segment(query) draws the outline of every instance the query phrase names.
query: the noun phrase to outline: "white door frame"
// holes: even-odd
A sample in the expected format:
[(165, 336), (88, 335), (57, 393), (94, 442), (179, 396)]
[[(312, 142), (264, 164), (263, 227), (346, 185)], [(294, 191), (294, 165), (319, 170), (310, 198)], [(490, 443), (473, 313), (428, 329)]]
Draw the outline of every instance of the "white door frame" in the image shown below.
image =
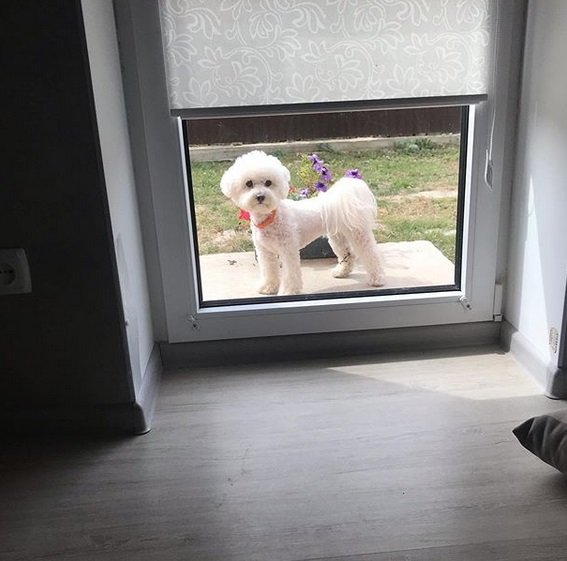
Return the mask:
[[(461, 287), (461, 291), (253, 304), (199, 308), (196, 270), (180, 118), (170, 116), (160, 29), (158, 2), (154, 0), (116, 0), (116, 13), (135, 166), (141, 204), (151, 208), (140, 209), (142, 217), (146, 216), (147, 239), (156, 240), (147, 262), (155, 264), (148, 273), (161, 291), (152, 298), (160, 304), (154, 310), (165, 329), (159, 337), (171, 343), (291, 334), (422, 326), (492, 321), (500, 314), (494, 304), (503, 265), (506, 220), (502, 205), (508, 201), (513, 163), (508, 151), (515, 138), (515, 110), (518, 92), (516, 81), (519, 75), (525, 3), (497, 0), (498, 10), (492, 24), (497, 28), (495, 49), (496, 68), (489, 86), (489, 99), (470, 111)], [(486, 164), (492, 139), (490, 173)], [(491, 176), (491, 185), (485, 180)]]

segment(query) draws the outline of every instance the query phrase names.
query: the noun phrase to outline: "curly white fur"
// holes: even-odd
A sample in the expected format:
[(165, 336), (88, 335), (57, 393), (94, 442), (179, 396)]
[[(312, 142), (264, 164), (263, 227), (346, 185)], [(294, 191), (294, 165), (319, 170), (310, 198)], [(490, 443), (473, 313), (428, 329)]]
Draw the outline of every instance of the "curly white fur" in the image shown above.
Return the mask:
[(378, 249), (372, 230), (376, 215), (376, 201), (367, 184), (360, 179), (346, 177), (339, 180), (327, 191), (314, 198), (297, 201), (287, 199), (290, 187), (290, 173), (278, 159), (261, 151), (253, 151), (239, 157), (221, 178), (221, 191), (238, 206), (250, 213), (253, 239), (258, 259), (261, 277), (259, 292), (263, 294), (291, 295), (301, 293), (302, 283), (299, 250), (321, 235), (326, 235), (339, 261), (331, 273), (338, 278), (347, 277), (353, 269), (355, 258), (359, 260), (369, 274), (368, 282), (372, 287), (384, 285), (384, 274)]

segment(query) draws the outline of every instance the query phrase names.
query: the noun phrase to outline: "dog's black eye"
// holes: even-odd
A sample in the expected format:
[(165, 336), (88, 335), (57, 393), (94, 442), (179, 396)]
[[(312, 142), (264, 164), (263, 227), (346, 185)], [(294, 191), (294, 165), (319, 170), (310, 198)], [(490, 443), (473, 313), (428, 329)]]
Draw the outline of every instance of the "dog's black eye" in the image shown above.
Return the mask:
[(272, 185), (272, 181), (270, 180), (266, 180), (265, 182), (265, 186), (268, 187)]
[(246, 186), (250, 188), (254, 187), (253, 186), (253, 182), (252, 180), (248, 180), (246, 183)]

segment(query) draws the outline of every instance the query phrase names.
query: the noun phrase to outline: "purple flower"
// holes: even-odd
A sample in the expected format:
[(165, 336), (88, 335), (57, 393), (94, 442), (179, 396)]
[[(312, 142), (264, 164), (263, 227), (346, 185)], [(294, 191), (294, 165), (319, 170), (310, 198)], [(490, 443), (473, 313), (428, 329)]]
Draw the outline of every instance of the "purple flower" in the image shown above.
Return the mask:
[(345, 173), (345, 177), (355, 178), (360, 179), (362, 179), (362, 175), (359, 170), (360, 169), (354, 168), (356, 169), (350, 169)]
[(323, 160), (319, 159), (319, 155), (318, 157), (317, 154), (309, 154), (309, 156), (307, 156), (313, 167), (314, 170), (316, 165), (317, 166), (321, 167), (323, 164)]
[[(324, 160), (315, 153), (307, 155), (307, 159), (310, 164), (312, 170), (316, 172), (319, 176), (316, 181), (307, 180), (311, 185), (300, 190), (294, 191), (293, 198), (300, 199), (308, 199), (311, 197), (327, 191), (333, 179), (331, 171), (325, 164)], [(362, 174), (358, 168), (351, 168), (345, 172), (345, 177), (362, 179)], [(302, 173), (307, 172), (308, 176), (311, 172), (305, 169), (305, 165), (302, 170)]]
[(319, 172), (320, 174), (321, 180), (326, 183), (330, 182), (332, 180), (332, 176), (330, 171), (326, 166), (322, 166)]
[(312, 154), (308, 156), (308, 158), (311, 163), (311, 165), (312, 169), (318, 173), (320, 173), (324, 162), (315, 154)]

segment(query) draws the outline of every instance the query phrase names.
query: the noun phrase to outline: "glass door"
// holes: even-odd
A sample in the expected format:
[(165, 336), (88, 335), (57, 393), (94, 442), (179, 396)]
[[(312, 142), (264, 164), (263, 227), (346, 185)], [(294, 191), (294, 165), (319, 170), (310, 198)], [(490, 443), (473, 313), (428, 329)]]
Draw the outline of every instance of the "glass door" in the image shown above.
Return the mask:
[(295, 298), (275, 294), (267, 296), (259, 291), (261, 265), (254, 244), (250, 216), (220, 190), (221, 180), (236, 158), (254, 150), (262, 150), (278, 159), (290, 172), (290, 189), (285, 199), (294, 201), (300, 217), (301, 209), (317, 205), (342, 177), (362, 178), (378, 204), (372, 230), (384, 275), (384, 282), (379, 286), (370, 286), (364, 264), (353, 255), (352, 271), (338, 270), (351, 256), (337, 256), (329, 243), (327, 232), (314, 232), (306, 246), (299, 248), (302, 291), (295, 299), (339, 298), (374, 295), (419, 293), (460, 290), (463, 247), (463, 231), (469, 107), (454, 107), (324, 113), (183, 120), (183, 139), (188, 170), (188, 188), (194, 234), (200, 305), (206, 307), (244, 303), (290, 300)]
[[(220, 23), (227, 14), (188, 0), (161, 3), (118, 0), (117, 13), (133, 148), (147, 238), (153, 296), (162, 314), (169, 343), (294, 334), (488, 322), (499, 316), (497, 286), (501, 272), (503, 206), (512, 174), (506, 148), (513, 144), (515, 97), (523, 15), (516, 3), (471, 1), (453, 5), (425, 2), (423, 12), (399, 11), (400, 22), (390, 13), (373, 13), (377, 25), (368, 25), (356, 49), (366, 52), (354, 68), (353, 48), (341, 43), (348, 21), (329, 23), (323, 13), (315, 29), (289, 46), (298, 55), (293, 57), (274, 39), (293, 36), (285, 31), (293, 14), (283, 14), (276, 35), (257, 34), (271, 16), (265, 13)], [(299, 295), (258, 294), (258, 262), (252, 239), (253, 229), (235, 204), (220, 189), (221, 178), (236, 158), (256, 147), (278, 157), (290, 173), (290, 197), (309, 202), (306, 192), (314, 185), (304, 177), (313, 161), (323, 162), (333, 178), (326, 187), (356, 169), (377, 201), (377, 220), (371, 231), (383, 262), (385, 277), (382, 286), (367, 286), (367, 273), (356, 264), (348, 276), (332, 276), (338, 258), (300, 259), (304, 285)], [(446, 130), (428, 130), (423, 124), (433, 110), (453, 112)], [(404, 26), (428, 22), (440, 25), (421, 29), (423, 50), (416, 50), (416, 34), (402, 32)], [(244, 41), (243, 49), (221, 47), (219, 35), (228, 29), (227, 41)], [(394, 34), (390, 43), (372, 39), (386, 25)], [(256, 22), (254, 38), (236, 32), (245, 22)], [(399, 116), (412, 111), (414, 122), (401, 125)], [(250, 3), (232, 3), (230, 9), (254, 10)], [(177, 15), (190, 18), (179, 28), (175, 22)], [(318, 87), (326, 75), (333, 89)], [(480, 49), (464, 47), (468, 36)], [(258, 65), (258, 57), (275, 64), (270, 67)], [(303, 40), (311, 56), (301, 58)], [(460, 74), (472, 61), (475, 71)], [(332, 74), (341, 64), (346, 75)], [(254, 40), (271, 41), (260, 49)], [(437, 33), (446, 25), (455, 33)], [(324, 34), (313, 44), (313, 32)], [(238, 105), (229, 101), (237, 93)], [(439, 133), (451, 136), (446, 143)], [(410, 58), (397, 58), (402, 51)]]

